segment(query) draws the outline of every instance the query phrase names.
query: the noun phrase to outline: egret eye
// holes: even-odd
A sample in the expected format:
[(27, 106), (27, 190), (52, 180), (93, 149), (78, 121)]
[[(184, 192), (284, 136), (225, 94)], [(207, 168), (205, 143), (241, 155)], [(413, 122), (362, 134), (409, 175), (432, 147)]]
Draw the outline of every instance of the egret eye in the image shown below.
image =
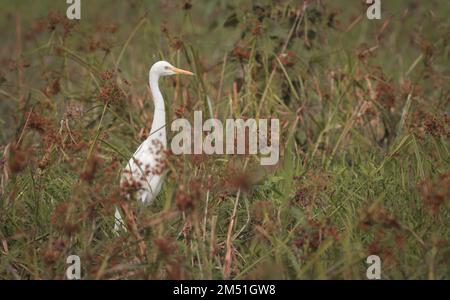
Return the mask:
[(165, 66), (165, 70), (169, 70), (169, 66)]

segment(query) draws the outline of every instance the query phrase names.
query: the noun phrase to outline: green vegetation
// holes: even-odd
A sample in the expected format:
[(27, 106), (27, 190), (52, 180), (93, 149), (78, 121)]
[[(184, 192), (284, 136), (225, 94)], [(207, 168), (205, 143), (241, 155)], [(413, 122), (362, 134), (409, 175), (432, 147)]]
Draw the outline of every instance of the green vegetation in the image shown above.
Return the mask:
[[(66, 257), (75, 253), (81, 257), (83, 279), (137, 278), (142, 279), (366, 279), (366, 258), (373, 253), (381, 257), (383, 279), (450, 279), (449, 209), (450, 189), (449, 148), (450, 126), (450, 25), (448, 19), (450, 4), (445, 1), (382, 1), (382, 20), (367, 20), (364, 1), (311, 1), (304, 11), (301, 1), (82, 1), (81, 21), (70, 21), (65, 17), (66, 1), (2, 1), (0, 27), (2, 39), (0, 81), (0, 279), (63, 279), (67, 268)], [(280, 162), (274, 167), (261, 167), (256, 156), (169, 155), (168, 174), (162, 191), (153, 205), (145, 207), (120, 195), (119, 180), (122, 167), (148, 133), (153, 115), (153, 106), (148, 87), (148, 68), (160, 58), (196, 73), (196, 77), (169, 77), (159, 82), (168, 108), (168, 123), (179, 116), (192, 120), (194, 110), (202, 110), (204, 118), (280, 118), (281, 128)], [(118, 205), (127, 210), (129, 233), (116, 236), (112, 231), (114, 207)]]

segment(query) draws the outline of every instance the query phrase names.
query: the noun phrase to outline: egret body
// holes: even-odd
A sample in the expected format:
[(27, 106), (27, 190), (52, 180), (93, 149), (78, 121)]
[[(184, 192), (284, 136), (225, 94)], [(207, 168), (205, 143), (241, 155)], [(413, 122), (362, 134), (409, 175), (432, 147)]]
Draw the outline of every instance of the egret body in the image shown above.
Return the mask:
[[(149, 136), (138, 148), (125, 167), (123, 171), (120, 183), (122, 188), (129, 188), (133, 189), (135, 197), (144, 204), (148, 204), (152, 203), (160, 191), (165, 177), (165, 152), (167, 148), (165, 103), (159, 88), (158, 81), (161, 76), (168, 76), (177, 74), (194, 75), (191, 72), (176, 68), (166, 61), (158, 61), (150, 68), (149, 75), (149, 83), (154, 103), (154, 114)], [(116, 207), (114, 228), (117, 232), (120, 227), (124, 228), (124, 224), (119, 210)]]

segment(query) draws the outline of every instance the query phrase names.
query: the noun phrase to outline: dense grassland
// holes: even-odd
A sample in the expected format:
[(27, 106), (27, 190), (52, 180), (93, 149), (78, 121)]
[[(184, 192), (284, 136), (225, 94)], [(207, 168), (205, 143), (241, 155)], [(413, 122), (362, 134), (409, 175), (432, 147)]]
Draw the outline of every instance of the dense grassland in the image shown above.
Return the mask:
[[(66, 1), (1, 1), (0, 138), (0, 279), (64, 279), (67, 255), (80, 255), (83, 279), (223, 279), (366, 279), (366, 258), (373, 253), (381, 257), (383, 279), (450, 279), (449, 203), (450, 195), (449, 143), (450, 131), (450, 4), (446, 1), (382, 1), (382, 20), (367, 20), (365, 1), (291, 1), (82, 1), (82, 20), (72, 22), (65, 17)], [(159, 81), (168, 109), (167, 123), (181, 116), (192, 121), (194, 110), (202, 110), (205, 118), (280, 118), (281, 125), (279, 164), (269, 167), (260, 166), (257, 155), (169, 155), (167, 180), (154, 205), (146, 206), (125, 199), (119, 191), (120, 170), (147, 134), (154, 114), (147, 79), (149, 67), (160, 58), (196, 73), (195, 77), (170, 77)], [(123, 207), (129, 232), (118, 236), (112, 232), (114, 206)]]

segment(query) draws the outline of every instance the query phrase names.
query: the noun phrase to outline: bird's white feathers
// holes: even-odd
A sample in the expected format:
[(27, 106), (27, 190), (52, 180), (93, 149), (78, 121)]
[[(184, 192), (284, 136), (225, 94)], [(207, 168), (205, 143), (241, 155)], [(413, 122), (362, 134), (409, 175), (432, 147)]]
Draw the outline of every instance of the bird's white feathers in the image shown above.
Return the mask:
[[(160, 191), (163, 183), (165, 172), (165, 163), (167, 144), (165, 122), (165, 107), (163, 98), (158, 85), (159, 76), (166, 76), (176, 74), (168, 68), (173, 66), (164, 61), (159, 61), (152, 66), (149, 72), (149, 83), (154, 102), (155, 107), (151, 129), (148, 138), (142, 143), (124, 168), (120, 182), (122, 189), (129, 190), (133, 190), (132, 194), (137, 200), (147, 204), (152, 203)], [(115, 224), (114, 229), (116, 232), (121, 228), (125, 229), (121, 215), (118, 209), (116, 209), (115, 216)]]
[(121, 180), (121, 186), (129, 186), (136, 187), (136, 199), (146, 204), (149, 204), (153, 201), (160, 191), (165, 171), (165, 152), (167, 147), (166, 142), (166, 137), (165, 126), (158, 131), (155, 132), (144, 141), (139, 147), (124, 169)]

